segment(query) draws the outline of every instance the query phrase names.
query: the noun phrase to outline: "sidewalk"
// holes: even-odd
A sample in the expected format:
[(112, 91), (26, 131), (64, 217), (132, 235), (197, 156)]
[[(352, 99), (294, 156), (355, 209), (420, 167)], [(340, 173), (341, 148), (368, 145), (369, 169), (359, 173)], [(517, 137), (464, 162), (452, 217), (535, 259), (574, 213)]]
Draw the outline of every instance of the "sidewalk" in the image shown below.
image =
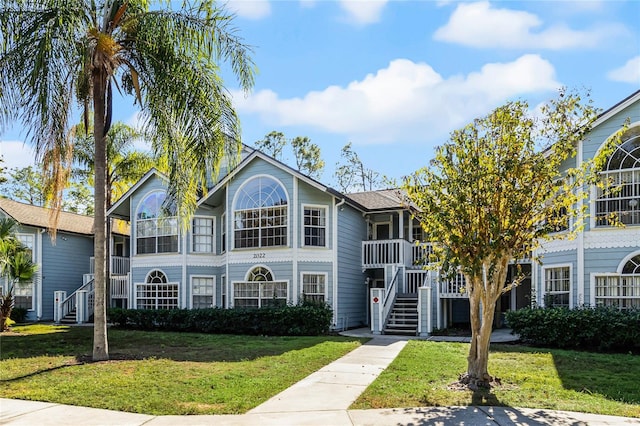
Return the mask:
[[(126, 425), (136, 426), (217, 425), (235, 425), (240, 426), (257, 425), (371, 425), (375, 426), (400, 425), (581, 425), (640, 425), (640, 419), (535, 409), (523, 409), (506, 407), (436, 407), (369, 410), (347, 410), (361, 393), (393, 360), (406, 344), (408, 339), (395, 336), (375, 336), (373, 339), (341, 358), (331, 363), (243, 415), (163, 416), (155, 416), (41, 402), (0, 399), (0, 424), (13, 426), (24, 425)], [(491, 337), (493, 341), (513, 340), (514, 336), (503, 332)], [(353, 330), (348, 334), (363, 337), (367, 335), (367, 329)]]

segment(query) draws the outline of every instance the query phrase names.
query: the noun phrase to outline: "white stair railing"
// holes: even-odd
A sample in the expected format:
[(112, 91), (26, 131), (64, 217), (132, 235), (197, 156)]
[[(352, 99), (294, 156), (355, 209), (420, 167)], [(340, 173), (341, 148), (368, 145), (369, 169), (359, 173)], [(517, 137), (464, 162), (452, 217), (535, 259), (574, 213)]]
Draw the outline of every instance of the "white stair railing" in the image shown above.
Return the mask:
[[(58, 323), (71, 312), (76, 311), (76, 322), (80, 323), (87, 320), (93, 313), (94, 287), (94, 280), (92, 279), (83, 285), (74, 292), (62, 300), (56, 298), (55, 302), (58, 306), (54, 306), (54, 310), (57, 314), (55, 319)], [(78, 300), (81, 299), (81, 303), (85, 304), (84, 300), (86, 300), (86, 306), (78, 307)], [(84, 314), (79, 318), (77, 314), (79, 310)], [(84, 296), (86, 293), (86, 299)]]

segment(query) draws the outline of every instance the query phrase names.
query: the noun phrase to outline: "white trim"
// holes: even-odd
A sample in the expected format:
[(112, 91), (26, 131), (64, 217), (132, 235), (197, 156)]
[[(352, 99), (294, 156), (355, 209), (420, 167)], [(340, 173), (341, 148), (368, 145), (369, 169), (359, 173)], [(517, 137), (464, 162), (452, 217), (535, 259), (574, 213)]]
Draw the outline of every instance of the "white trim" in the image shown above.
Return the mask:
[(569, 267), (569, 307), (570, 309), (574, 307), (573, 298), (574, 291), (573, 290), (573, 270), (574, 268), (572, 263), (560, 263), (556, 264), (546, 264), (541, 267), (541, 281), (540, 296), (538, 301), (538, 305), (545, 306), (545, 296), (547, 292), (546, 289), (546, 270), (549, 269), (565, 268)]
[[(379, 225), (388, 225), (389, 231), (388, 239), (393, 239), (393, 221), (391, 220), (392, 221), (378, 222), (372, 222), (373, 226), (373, 240), (378, 240), (378, 235), (377, 229)], [(390, 219), (392, 219), (392, 216), (390, 216)]]
[(631, 95), (629, 98), (607, 111), (600, 115), (592, 124), (592, 129), (598, 126), (610, 118), (627, 108), (634, 103), (640, 99), (640, 91), (635, 92), (637, 93)]
[[(301, 247), (306, 248), (316, 249), (321, 248), (329, 248), (328, 240), (328, 236), (329, 212), (329, 205), (316, 204), (304, 203), (300, 205), (300, 211), (302, 219), (303, 219), (300, 223)], [(305, 228), (306, 226), (304, 222), (305, 215), (304, 212), (306, 208), (323, 209), (325, 213), (325, 245), (321, 246), (311, 245), (305, 245)]]
[(221, 296), (222, 302), (220, 307), (224, 309), (226, 309), (230, 307), (229, 302), (227, 285), (228, 285), (226, 278), (227, 276), (226, 274), (222, 274), (221, 277)]
[(106, 213), (107, 217), (111, 215), (124, 201), (124, 200), (128, 198), (153, 175), (155, 175), (166, 182), (170, 181), (166, 176), (158, 171), (154, 168), (152, 168), (137, 182), (132, 187), (128, 189), (126, 193), (118, 199)]
[(189, 292), (190, 296), (188, 299), (188, 305), (189, 309), (193, 309), (193, 299), (194, 295), (193, 288), (193, 279), (195, 278), (212, 279), (213, 283), (212, 284), (212, 307), (216, 307), (216, 292), (217, 288), (216, 283), (216, 275), (211, 275), (195, 274), (189, 276)]
[(302, 295), (304, 291), (304, 275), (317, 276), (323, 276), (325, 281), (324, 284), (324, 302), (328, 304), (328, 273), (324, 272), (306, 271), (301, 271), (299, 275), (300, 288), (299, 289), (300, 295)]
[[(131, 225), (130, 242), (132, 241), (132, 251), (134, 256), (158, 255), (157, 248), (157, 226), (156, 229), (156, 252), (152, 253), (146, 253), (138, 254), (137, 251), (137, 212), (144, 200), (152, 194), (157, 192), (162, 193), (166, 196), (166, 190), (160, 189), (153, 189), (143, 195), (138, 202), (134, 211), (133, 217), (130, 221)], [(179, 224), (178, 223), (177, 231), (178, 247), (176, 252), (162, 253), (163, 254), (180, 254), (182, 249), (181, 244), (181, 236), (185, 233), (181, 232)], [(179, 223), (179, 218), (176, 216), (160, 216), (150, 219), (169, 218), (175, 218)], [(140, 219), (143, 220), (150, 220), (148, 219)]]
[(188, 302), (187, 293), (188, 290), (186, 285), (187, 281), (187, 260), (188, 252), (187, 248), (188, 242), (188, 233), (184, 232), (182, 237), (184, 249), (181, 254), (182, 258), (181, 273), (181, 281), (186, 284), (183, 285), (179, 292), (182, 303), (179, 299), (178, 304), (179, 307), (186, 307)]
[(220, 234), (221, 243), (220, 254), (226, 253), (228, 251), (227, 240), (226, 242), (228, 233), (226, 227), (227, 227), (227, 223), (226, 218), (227, 218), (227, 214), (226, 209), (221, 215), (220, 226), (221, 224), (220, 228), (221, 236)]
[[(39, 233), (15, 232), (15, 237), (24, 245), (20, 238), (21, 237), (31, 237), (31, 247), (27, 247), (31, 251), (32, 257), (31, 262), (37, 265), (37, 271), (41, 271), (42, 267), (42, 261), (38, 262), (38, 255), (41, 255), (42, 248), (37, 249), (36, 243)], [(42, 289), (38, 287), (38, 272), (32, 276), (30, 287), (31, 287), (31, 296), (32, 302), (31, 307), (26, 310), (30, 312), (34, 312), (38, 317), (38, 307), (41, 311), (41, 297), (38, 299), (38, 290), (42, 293)], [(14, 302), (16, 297), (16, 287), (24, 288), (24, 286), (18, 285), (14, 288)]]
[(36, 273), (36, 280), (37, 296), (38, 300), (36, 304), (36, 314), (37, 320), (40, 320), (42, 316), (43, 306), (43, 285), (42, 281), (43, 247), (43, 230), (36, 233), (36, 240), (37, 248), (36, 263), (38, 266)]
[(289, 212), (292, 219), (292, 226), (287, 230), (291, 235), (292, 259), (292, 265), (291, 300), (293, 304), (297, 304), (302, 283), (298, 279), (298, 270), (299, 240), (300, 234), (298, 231), (298, 222), (304, 222), (299, 220), (299, 190), (298, 179), (294, 174), (293, 179), (293, 205)]
[(244, 279), (245, 283), (246, 282), (250, 281), (249, 278), (250, 273), (255, 269), (259, 267), (263, 268), (268, 270), (272, 277), (273, 281), (280, 281), (275, 278), (275, 275), (270, 267), (264, 264), (253, 264), (252, 267), (251, 265), (245, 274)]
[[(581, 230), (577, 236), (577, 251), (576, 255), (577, 283), (577, 297), (579, 305), (584, 299), (585, 287), (584, 266), (585, 258), (584, 235), (584, 230)], [(583, 159), (583, 143), (579, 143), (576, 162), (576, 168), (579, 169), (582, 167)], [(584, 204), (584, 200), (581, 197), (578, 202), (578, 212), (579, 210), (578, 222), (583, 225), (584, 219), (584, 213), (582, 213), (582, 208)], [(569, 308), (573, 307), (572, 286), (570, 282)], [(572, 271), (570, 267), (570, 278), (572, 278)]]
[(616, 271), (618, 274), (622, 274), (622, 271), (627, 262), (633, 258), (634, 257), (640, 255), (640, 249), (636, 251), (632, 252), (623, 258), (623, 259), (618, 266)]

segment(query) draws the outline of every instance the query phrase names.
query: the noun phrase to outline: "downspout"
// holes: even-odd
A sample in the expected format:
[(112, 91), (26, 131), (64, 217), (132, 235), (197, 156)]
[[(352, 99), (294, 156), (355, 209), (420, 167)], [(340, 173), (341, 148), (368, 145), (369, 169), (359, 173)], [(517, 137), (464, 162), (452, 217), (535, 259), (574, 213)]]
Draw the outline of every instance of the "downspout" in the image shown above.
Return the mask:
[(332, 303), (334, 315), (333, 322), (336, 329), (338, 328), (338, 213), (341, 207), (346, 201), (343, 197), (341, 201), (334, 205), (334, 214), (332, 238), (333, 250), (333, 292)]

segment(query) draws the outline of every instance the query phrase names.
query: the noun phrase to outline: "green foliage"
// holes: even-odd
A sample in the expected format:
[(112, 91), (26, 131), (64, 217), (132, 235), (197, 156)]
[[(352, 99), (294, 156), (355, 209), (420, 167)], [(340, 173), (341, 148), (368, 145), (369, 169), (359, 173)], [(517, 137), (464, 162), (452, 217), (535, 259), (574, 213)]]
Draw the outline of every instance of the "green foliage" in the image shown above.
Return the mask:
[(319, 178), (322, 174), (325, 164), (321, 157), (321, 151), (319, 146), (311, 141), (308, 137), (297, 136), (289, 141), (282, 132), (272, 131), (261, 140), (256, 141), (254, 144), (255, 148), (263, 152), (280, 161), (285, 161), (283, 151), (289, 142), (294, 157), (297, 169), (301, 172), (313, 178)]
[(215, 308), (209, 309), (135, 310), (115, 308), (109, 310), (109, 317), (111, 322), (118, 327), (140, 330), (153, 330), (191, 332), (199, 332), (213, 334), (228, 334), (288, 336), (318, 335), (325, 334), (329, 331), (332, 319), (332, 311), (326, 304), (304, 303), (294, 306), (271, 307), (258, 309), (225, 309)]
[(254, 143), (255, 148), (269, 155), (279, 161), (283, 161), (283, 150), (287, 143), (285, 136), (282, 132), (272, 131), (266, 135), (263, 139), (259, 140)]
[(42, 174), (32, 166), (28, 166), (21, 168), (13, 168), (9, 170), (9, 180), (2, 184), (2, 191), (5, 196), (13, 200), (38, 206), (43, 206), (45, 202), (44, 186), (45, 184)]
[(337, 163), (334, 176), (340, 189), (344, 192), (367, 191), (376, 189), (380, 183), (380, 178), (379, 173), (365, 167), (362, 161), (352, 147), (352, 143), (350, 141), (342, 148), (341, 153), (344, 163)]
[(26, 319), (28, 311), (26, 308), (20, 307), (14, 307), (11, 312), (10, 317), (10, 319), (14, 321), (14, 323), (24, 323)]
[(626, 352), (640, 353), (640, 310), (628, 310), (624, 311), (609, 307), (582, 307), (569, 310), (565, 308), (530, 308), (506, 312), (506, 320), (509, 326), (521, 339), (534, 345), (548, 347), (572, 349)]

